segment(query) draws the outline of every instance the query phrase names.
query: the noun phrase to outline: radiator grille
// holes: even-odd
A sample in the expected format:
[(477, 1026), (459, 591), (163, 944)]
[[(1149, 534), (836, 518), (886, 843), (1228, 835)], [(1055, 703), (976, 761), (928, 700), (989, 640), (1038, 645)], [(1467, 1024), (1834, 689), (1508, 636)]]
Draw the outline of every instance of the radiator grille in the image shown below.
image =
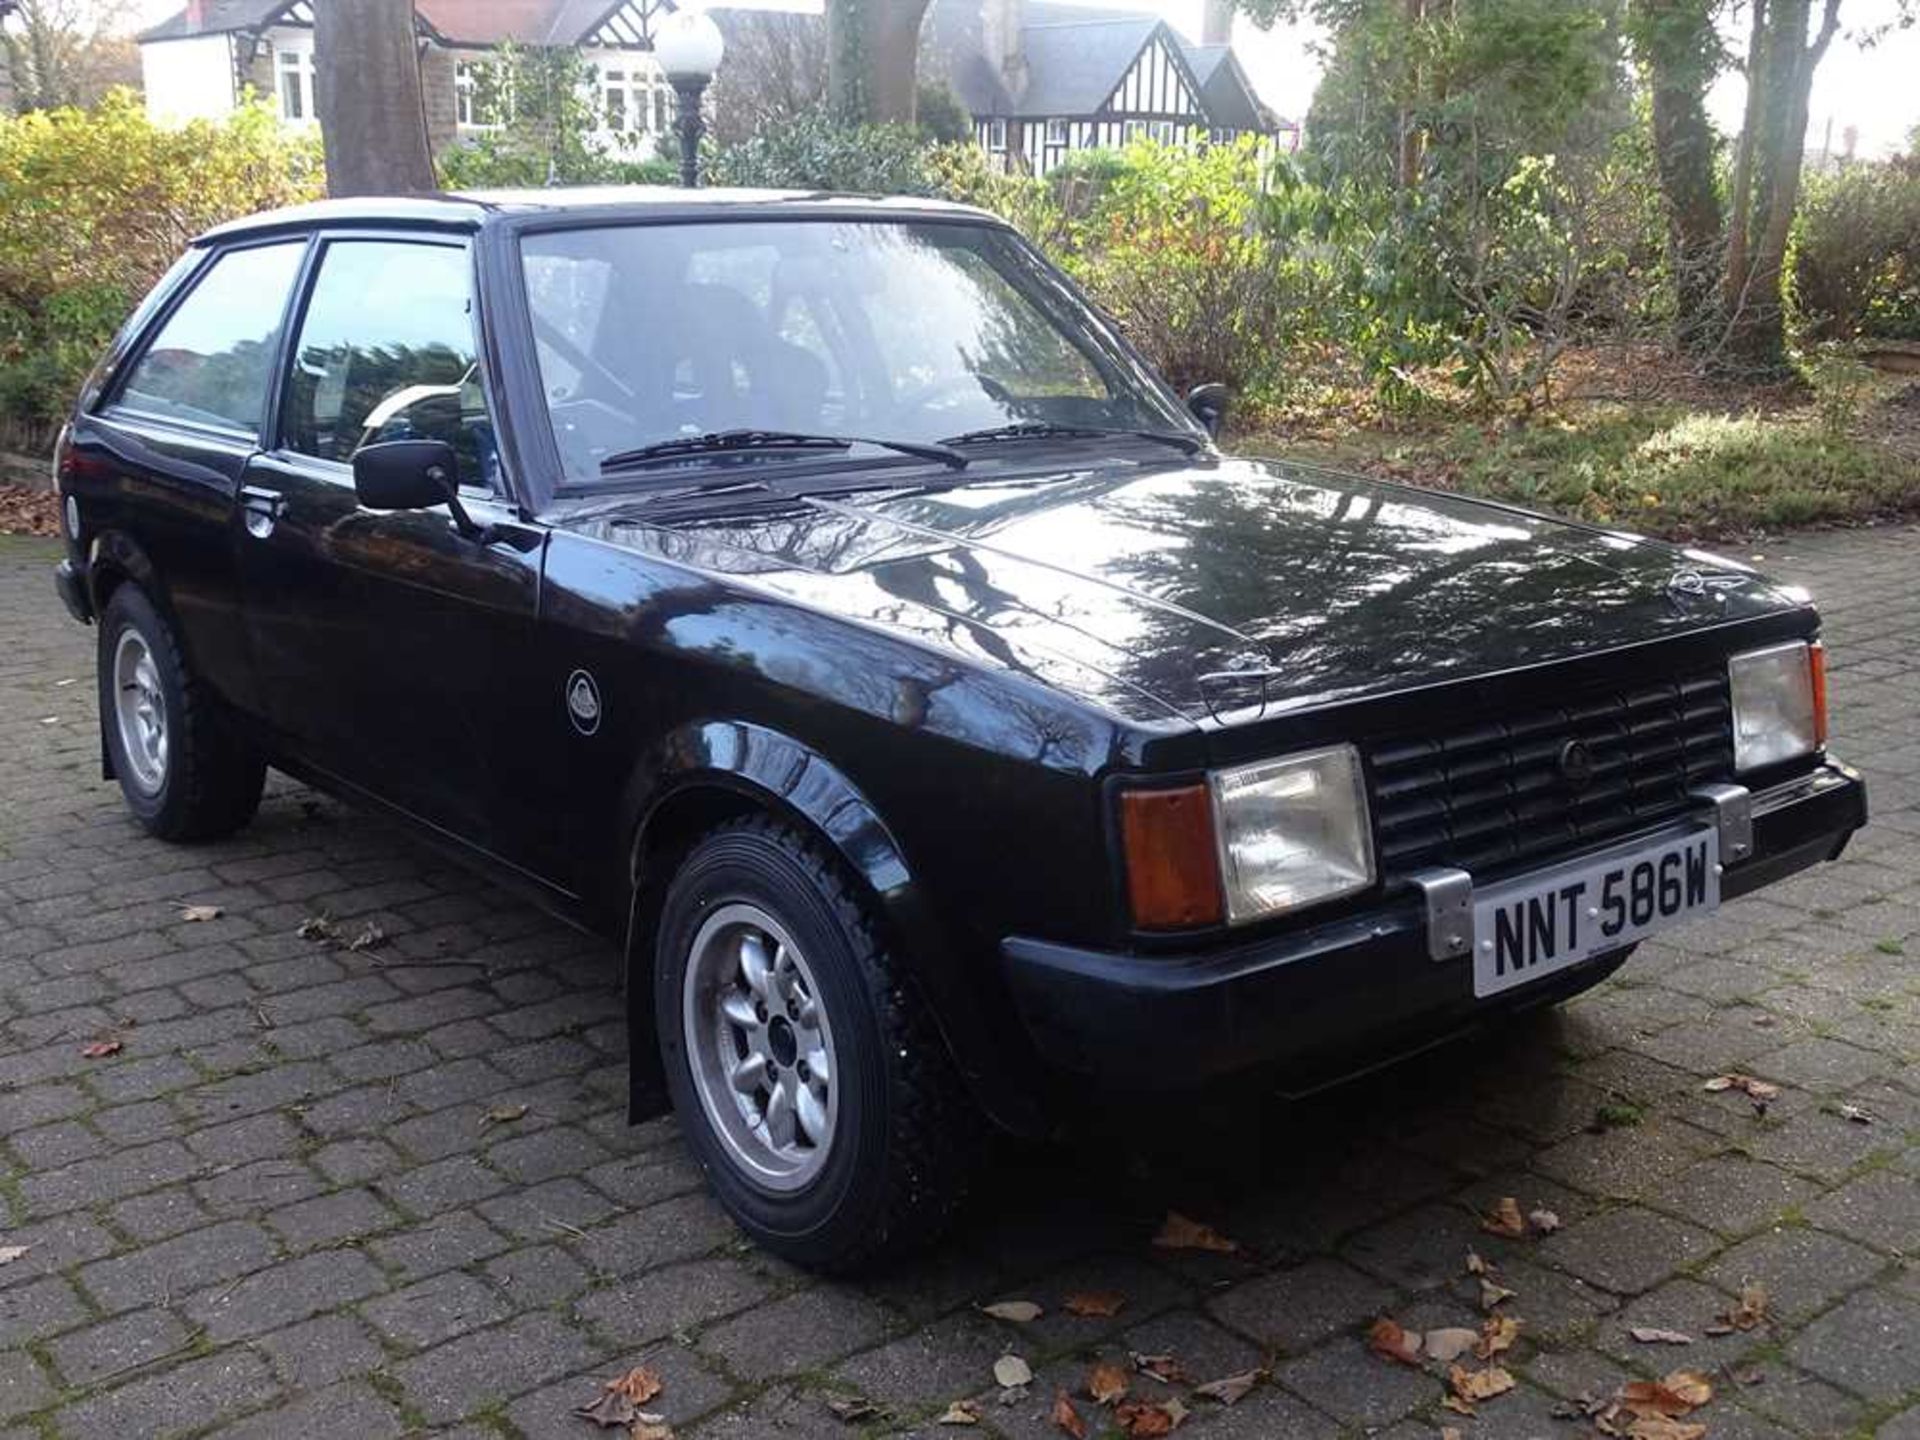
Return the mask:
[[(1684, 810), (1689, 787), (1731, 777), (1733, 757), (1730, 705), (1725, 674), (1715, 671), (1588, 697), (1446, 734), (1390, 740), (1370, 747), (1370, 798), (1381, 874), (1387, 876), (1434, 864), (1476, 871), (1541, 859)], [(1590, 779), (1577, 785), (1563, 773), (1562, 756), (1571, 741), (1581, 742), (1591, 763)]]

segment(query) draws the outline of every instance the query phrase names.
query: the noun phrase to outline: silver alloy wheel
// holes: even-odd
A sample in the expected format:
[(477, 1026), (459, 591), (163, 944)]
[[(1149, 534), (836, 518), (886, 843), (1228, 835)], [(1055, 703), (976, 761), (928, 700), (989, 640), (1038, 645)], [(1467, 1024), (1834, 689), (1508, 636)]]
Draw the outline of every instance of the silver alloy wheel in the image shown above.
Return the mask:
[(147, 642), (137, 629), (123, 630), (116, 644), (112, 665), (115, 710), (122, 750), (136, 787), (146, 795), (158, 794), (167, 776), (169, 729), (165, 700), (156, 663)]
[(708, 1121), (748, 1180), (772, 1192), (793, 1192), (808, 1184), (824, 1166), (834, 1141), (838, 1112), (833, 1036), (821, 989), (801, 950), (776, 919), (751, 902), (731, 902), (711, 913), (694, 936), (683, 985), (683, 1036), (692, 1079)]

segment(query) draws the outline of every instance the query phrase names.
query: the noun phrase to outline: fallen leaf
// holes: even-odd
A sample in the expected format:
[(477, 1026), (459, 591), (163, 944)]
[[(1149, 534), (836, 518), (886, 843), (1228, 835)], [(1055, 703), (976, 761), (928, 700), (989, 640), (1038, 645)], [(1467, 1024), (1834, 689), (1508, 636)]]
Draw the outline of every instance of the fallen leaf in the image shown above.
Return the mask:
[(1023, 1324), (1039, 1318), (1043, 1312), (1042, 1307), (1034, 1302), (1026, 1300), (1010, 1300), (979, 1307), (984, 1314), (1009, 1322)]
[(1027, 1362), (1015, 1354), (1005, 1354), (993, 1364), (993, 1374), (996, 1381), (1003, 1389), (1010, 1389), (1029, 1384), (1034, 1377)]
[(1492, 1210), (1481, 1217), (1481, 1228), (1489, 1233), (1509, 1238), (1522, 1238), (1527, 1232), (1527, 1224), (1514, 1197), (1509, 1196), (1500, 1198)]
[(92, 1059), (109, 1057), (118, 1053), (124, 1048), (121, 1039), (102, 1039), (88, 1043), (81, 1048), (80, 1053), (84, 1058)]
[(1098, 1291), (1094, 1292), (1075, 1292), (1065, 1297), (1062, 1307), (1070, 1314), (1085, 1318), (1109, 1318), (1117, 1314), (1125, 1304), (1125, 1297), (1117, 1292)]
[(1517, 1292), (1502, 1286), (1482, 1276), (1481, 1282), (1481, 1305), (1484, 1310), (1491, 1311), (1501, 1303), (1514, 1297)]
[(1458, 1427), (1445, 1426), (1440, 1429), (1440, 1440), (1464, 1440), (1463, 1433)]
[(1856, 1124), (1869, 1125), (1873, 1123), (1875, 1117), (1863, 1107), (1849, 1103), (1839, 1103), (1834, 1110), (1840, 1118)]
[(1781, 1092), (1778, 1086), (1742, 1073), (1732, 1072), (1713, 1077), (1704, 1083), (1703, 1089), (1715, 1093), (1723, 1092), (1731, 1089), (1742, 1091), (1757, 1103), (1766, 1104), (1778, 1098)]
[(628, 1427), (636, 1423), (640, 1412), (632, 1400), (608, 1387), (589, 1405), (576, 1407), (573, 1413), (602, 1427)]
[(1382, 1316), (1376, 1320), (1368, 1332), (1367, 1345), (1372, 1352), (1384, 1358), (1411, 1366), (1419, 1366), (1422, 1337), (1416, 1332), (1408, 1332), (1390, 1317)]
[(1237, 1253), (1240, 1247), (1236, 1242), (1219, 1234), (1209, 1226), (1174, 1211), (1169, 1211), (1152, 1243), (1156, 1247), (1168, 1249), (1190, 1249), (1218, 1253)]
[(1126, 1395), (1129, 1389), (1129, 1382), (1126, 1371), (1121, 1367), (1105, 1361), (1094, 1365), (1087, 1376), (1085, 1393), (1097, 1403), (1103, 1405), (1112, 1405)]
[(31, 1247), (24, 1245), (0, 1246), (0, 1267), (9, 1264), (19, 1259), (26, 1254)]
[(1476, 1357), (1484, 1361), (1511, 1348), (1519, 1332), (1520, 1322), (1511, 1316), (1502, 1314), (1490, 1317), (1483, 1325), (1474, 1347)]
[(627, 1440), (674, 1440), (674, 1431), (664, 1416), (640, 1411), (628, 1432)]
[(523, 1119), (529, 1112), (529, 1106), (525, 1104), (501, 1104), (493, 1107), (486, 1111), (482, 1118), (481, 1125), (483, 1129), (490, 1125), (510, 1123)]
[(618, 1378), (606, 1383), (606, 1391), (624, 1396), (636, 1405), (644, 1404), (661, 1393), (665, 1385), (657, 1373), (645, 1366), (635, 1366)]
[(1189, 1413), (1178, 1398), (1152, 1403), (1141, 1400), (1127, 1401), (1116, 1408), (1115, 1415), (1125, 1434), (1133, 1440), (1141, 1440), (1168, 1435), (1182, 1423)]
[(1563, 1227), (1563, 1222), (1556, 1212), (1545, 1208), (1537, 1208), (1527, 1213), (1527, 1222), (1535, 1233), (1544, 1235), (1553, 1233)]
[(1678, 1420), (1662, 1416), (1640, 1416), (1632, 1421), (1625, 1433), (1629, 1440), (1705, 1440), (1709, 1432), (1707, 1425)]
[(1190, 1377), (1178, 1360), (1170, 1354), (1147, 1354), (1132, 1352), (1131, 1358), (1136, 1370), (1164, 1383), (1182, 1385), (1191, 1383)]
[(1739, 1302), (1728, 1310), (1722, 1318), (1734, 1330), (1745, 1331), (1754, 1329), (1768, 1318), (1769, 1297), (1765, 1287), (1757, 1283), (1749, 1283), (1743, 1287)]
[(1451, 1362), (1474, 1347), (1480, 1339), (1480, 1331), (1463, 1327), (1449, 1327), (1426, 1332), (1421, 1347), (1429, 1357), (1442, 1364)]
[(1056, 1396), (1049, 1418), (1057, 1428), (1078, 1440), (1086, 1440), (1088, 1433), (1085, 1423), (1078, 1414), (1065, 1391), (1060, 1389)]
[(1473, 1405), (1456, 1395), (1449, 1393), (1442, 1400), (1442, 1407), (1451, 1411), (1470, 1418), (1478, 1414)]
[(1263, 1372), (1256, 1369), (1225, 1377), (1195, 1386), (1194, 1393), (1229, 1407), (1237, 1403), (1258, 1384)]
[(1450, 1386), (1456, 1395), (1467, 1402), (1479, 1402), (1495, 1397), (1513, 1389), (1517, 1383), (1512, 1375), (1502, 1367), (1492, 1366), (1475, 1372), (1457, 1364), (1450, 1367), (1448, 1374)]
[(1710, 1401), (1713, 1394), (1711, 1383), (1700, 1373), (1688, 1371), (1674, 1371), (1659, 1381), (1635, 1381), (1623, 1386), (1618, 1401), (1624, 1408), (1641, 1417), (1656, 1416), (1679, 1419)]
[(349, 952), (363, 952), (376, 949), (387, 943), (388, 936), (379, 925), (370, 922), (345, 946)]
[(314, 941), (331, 941), (335, 935), (333, 923), (327, 916), (310, 916), (302, 920), (295, 933), (298, 938)]
[(825, 1400), (826, 1406), (836, 1417), (849, 1424), (855, 1424), (882, 1418), (886, 1412), (871, 1400), (857, 1396), (828, 1396)]
[(980, 1414), (976, 1402), (969, 1400), (958, 1400), (951, 1403), (945, 1412), (935, 1422), (945, 1426), (972, 1426), (980, 1424)]
[(1629, 1328), (1629, 1334), (1634, 1341), (1644, 1344), (1660, 1344), (1687, 1345), (1694, 1342), (1691, 1336), (1674, 1330), (1651, 1327), (1638, 1326)]
[(1465, 1273), (1476, 1276), (1482, 1276), (1487, 1273), (1488, 1267), (1485, 1261), (1476, 1251), (1469, 1249), (1466, 1254), (1465, 1265)]
[(221, 906), (208, 904), (183, 904), (178, 907), (179, 919), (184, 922), (206, 922), (220, 918), (224, 913)]

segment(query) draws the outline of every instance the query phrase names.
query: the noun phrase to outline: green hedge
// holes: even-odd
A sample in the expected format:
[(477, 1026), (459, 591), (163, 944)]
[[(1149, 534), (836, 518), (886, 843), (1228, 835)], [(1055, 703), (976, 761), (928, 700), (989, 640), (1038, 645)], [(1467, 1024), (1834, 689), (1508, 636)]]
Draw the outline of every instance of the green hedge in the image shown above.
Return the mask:
[(150, 122), (136, 93), (118, 89), (93, 111), (66, 109), (0, 118), (0, 444), (44, 449), (68, 407), (74, 389), (125, 315), (197, 234), (231, 217), (317, 197), (323, 191), (318, 143), (290, 136), (264, 107), (250, 106), (224, 121), (163, 128)]

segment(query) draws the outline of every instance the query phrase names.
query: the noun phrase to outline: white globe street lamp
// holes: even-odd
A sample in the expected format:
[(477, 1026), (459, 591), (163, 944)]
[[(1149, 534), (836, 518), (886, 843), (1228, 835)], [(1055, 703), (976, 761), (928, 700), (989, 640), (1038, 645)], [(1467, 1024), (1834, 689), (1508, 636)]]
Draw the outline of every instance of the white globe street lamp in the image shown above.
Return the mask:
[(676, 126), (681, 148), (681, 183), (690, 188), (699, 185), (698, 150), (705, 126), (702, 111), (703, 94), (718, 68), (724, 52), (724, 36), (710, 15), (699, 9), (681, 9), (666, 17), (653, 32), (655, 58), (675, 90), (678, 102)]

